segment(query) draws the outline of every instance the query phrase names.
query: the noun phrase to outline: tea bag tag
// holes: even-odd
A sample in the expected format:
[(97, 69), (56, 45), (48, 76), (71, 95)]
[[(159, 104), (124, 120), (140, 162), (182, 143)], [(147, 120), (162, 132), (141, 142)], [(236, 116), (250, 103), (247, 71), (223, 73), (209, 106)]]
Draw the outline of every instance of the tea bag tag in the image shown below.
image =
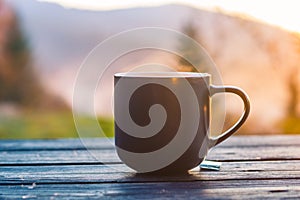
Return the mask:
[(200, 165), (200, 169), (208, 170), (219, 171), (222, 164), (221, 162), (212, 161), (204, 160)]

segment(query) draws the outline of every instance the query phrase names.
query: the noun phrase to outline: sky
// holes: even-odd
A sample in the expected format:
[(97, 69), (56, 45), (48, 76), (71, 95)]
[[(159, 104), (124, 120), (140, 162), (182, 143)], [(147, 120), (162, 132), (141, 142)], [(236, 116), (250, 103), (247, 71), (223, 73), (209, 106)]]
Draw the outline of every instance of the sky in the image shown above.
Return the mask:
[(41, 0), (39, 1), (55, 2), (65, 7), (72, 8), (86, 9), (95, 10), (106, 10), (121, 9), (133, 7), (158, 6), (161, 5), (174, 3), (183, 4), (191, 6), (198, 8), (211, 9), (215, 10), (218, 9), (226, 12), (243, 14), (268, 23), (274, 25), (279, 26), (283, 28), (291, 31), (300, 32), (300, 1), (296, 0), (273, 0), (275, 1), (267, 0)]

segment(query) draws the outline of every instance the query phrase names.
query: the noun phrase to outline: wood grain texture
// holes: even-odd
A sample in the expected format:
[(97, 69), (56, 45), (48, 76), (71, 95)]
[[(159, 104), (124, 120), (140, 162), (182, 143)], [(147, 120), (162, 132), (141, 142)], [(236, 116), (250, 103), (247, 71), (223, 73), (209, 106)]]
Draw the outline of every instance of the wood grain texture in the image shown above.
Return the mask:
[[(218, 172), (212, 171), (202, 171), (198, 169), (191, 170), (188, 175), (172, 176), (162, 176), (138, 175), (134, 173), (135, 172), (122, 164), (110, 165), (76, 165), (54, 166), (26, 166), (0, 167), (0, 184), (22, 184), (41, 183), (45, 184), (62, 182), (67, 183), (76, 183), (80, 182), (85, 183), (105, 183), (136, 182), (134, 183), (143, 182), (188, 181), (207, 181), (214, 180), (218, 181), (225, 180), (243, 180), (254, 179), (258, 180), (271, 179), (300, 179), (300, 161), (291, 161), (284, 163), (277, 161), (267, 162), (241, 162), (223, 163), (222, 169)], [(292, 167), (285, 168), (290, 165)]]
[[(25, 151), (21, 150), (17, 151), (5, 150), (0, 151), (0, 166), (7, 165), (26, 165), (37, 164), (43, 165), (47, 164), (51, 165), (60, 164), (82, 164), (117, 163), (121, 163), (114, 149), (107, 149), (77, 150), (27, 150)], [(276, 160), (300, 160), (300, 145), (298, 146), (278, 146), (274, 147), (270, 146), (262, 147), (262, 146), (234, 147), (216, 147), (210, 151), (206, 159), (224, 162), (243, 161), (256, 161), (263, 160), (267, 161)]]
[(59, 199), (84, 199), (89, 198), (122, 199), (271, 199), (294, 198), (299, 198), (300, 189), (300, 185), (299, 181), (269, 180), (257, 181), (253, 181), (209, 181), (204, 182), (200, 181), (186, 182), (171, 182), (151, 183), (122, 183), (86, 184), (68, 184), (26, 185), (0, 186), (0, 198), (10, 197), (11, 198), (36, 198)]
[[(8, 151), (10, 150), (14, 151), (19, 150), (63, 150), (72, 150), (95, 149), (102, 149), (113, 148), (114, 143), (113, 139), (93, 138), (91, 139), (56, 139), (46, 140), (1, 140), (0, 145), (0, 151), (4, 150)], [(230, 147), (228, 148), (237, 147), (241, 148), (248, 147), (265, 147), (269, 146), (273, 147), (284, 146), (300, 146), (300, 136), (294, 135), (276, 135), (272, 136), (234, 136), (217, 146), (220, 147)]]
[(222, 161), (221, 171), (204, 171), (197, 168), (184, 175), (165, 176), (153, 175), (139, 175), (121, 163), (114, 150), (111, 140), (101, 139), (86, 139), (82, 141), (75, 139), (53, 140), (0, 140), (0, 199), (11, 198), (23, 198), (70, 199), (103, 198), (130, 199), (134, 198), (141, 199), (182, 199), (233, 199), (250, 198), (257, 199), (300, 198), (300, 136), (237, 136), (230, 139), (212, 150), (209, 154), (208, 159)]

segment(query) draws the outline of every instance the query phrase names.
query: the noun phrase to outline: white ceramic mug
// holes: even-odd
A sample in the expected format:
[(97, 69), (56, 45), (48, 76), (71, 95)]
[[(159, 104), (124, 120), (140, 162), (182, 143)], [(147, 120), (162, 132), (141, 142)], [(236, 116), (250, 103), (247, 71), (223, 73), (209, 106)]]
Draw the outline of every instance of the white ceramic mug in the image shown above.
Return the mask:
[[(230, 86), (215, 86), (211, 84), (211, 75), (204, 73), (176, 72), (130, 72), (115, 74), (114, 79), (115, 83), (114, 92), (115, 141), (116, 149), (119, 157), (125, 164), (140, 173), (154, 172), (167, 173), (178, 173), (185, 172), (199, 165), (204, 159), (209, 149), (225, 140), (238, 130), (248, 117), (250, 109), (249, 99), (246, 93), (242, 90), (236, 87)], [(241, 97), (244, 103), (244, 113), (236, 124), (216, 138), (210, 138), (210, 110), (211, 98), (215, 93), (228, 92), (236, 94)]]

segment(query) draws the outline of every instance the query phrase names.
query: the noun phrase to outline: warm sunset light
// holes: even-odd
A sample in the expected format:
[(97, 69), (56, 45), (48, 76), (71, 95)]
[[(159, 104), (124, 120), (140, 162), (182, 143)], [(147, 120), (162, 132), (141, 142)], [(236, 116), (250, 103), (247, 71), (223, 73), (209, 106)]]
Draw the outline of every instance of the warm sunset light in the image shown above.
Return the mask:
[(94, 10), (102, 10), (123, 9), (133, 7), (137, 7), (156, 6), (166, 4), (184, 4), (204, 9), (222, 10), (224, 12), (229, 12), (237, 14), (247, 15), (249, 16), (286, 29), (293, 31), (300, 32), (300, 15), (299, 8), (300, 2), (291, 0), (266, 1), (254, 0), (253, 1), (243, 0), (236, 1), (230, 0), (150, 0), (152, 1), (146, 0), (142, 1), (136, 0), (116, 0), (104, 1), (84, 0), (86, 1), (78, 0), (39, 0), (42, 1), (55, 2), (60, 4), (65, 7), (70, 8), (74, 8)]
[(300, 0), (99, 0), (0, 0), (0, 199), (127, 199), (287, 199), (300, 199), (300, 4)]

